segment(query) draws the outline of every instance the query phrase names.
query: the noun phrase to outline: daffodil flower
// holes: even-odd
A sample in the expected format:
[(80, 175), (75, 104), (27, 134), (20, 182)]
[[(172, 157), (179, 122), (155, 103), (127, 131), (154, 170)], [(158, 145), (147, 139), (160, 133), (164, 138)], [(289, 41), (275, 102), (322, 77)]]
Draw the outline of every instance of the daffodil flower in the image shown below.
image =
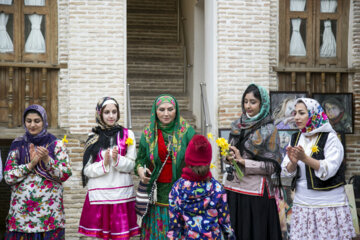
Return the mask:
[(312, 147), (311, 145), (311, 149), (312, 153), (318, 153), (320, 150), (318, 146), (317, 145), (313, 145)]
[(215, 165), (211, 163), (210, 165), (210, 169), (215, 168), (217, 167)]
[(125, 143), (126, 144), (129, 146), (129, 145), (133, 145), (133, 139), (131, 138), (127, 138), (127, 139)]
[(210, 131), (207, 135), (208, 138), (212, 140), (213, 140), (213, 136), (211, 132)]
[[(230, 144), (229, 144), (225, 138), (218, 138), (216, 141), (217, 145), (220, 147), (221, 153), (220, 151), (221, 156), (225, 156), (225, 157), (229, 155)], [(234, 167), (236, 172), (238, 176), (238, 179), (240, 179), (244, 176), (241, 170), (237, 164), (234, 158), (233, 160), (232, 158), (231, 162)]]
[(66, 139), (67, 135), (64, 135), (63, 139), (62, 140), (63, 143), (68, 143), (68, 140)]

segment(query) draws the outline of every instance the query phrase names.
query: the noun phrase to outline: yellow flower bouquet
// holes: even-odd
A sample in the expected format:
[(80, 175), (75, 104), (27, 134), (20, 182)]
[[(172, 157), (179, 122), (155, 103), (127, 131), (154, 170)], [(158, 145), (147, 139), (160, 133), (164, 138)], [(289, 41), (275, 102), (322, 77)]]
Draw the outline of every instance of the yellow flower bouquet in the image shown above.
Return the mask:
[[(221, 156), (225, 156), (223, 157), (229, 156), (230, 152), (230, 146), (231, 146), (225, 138), (218, 138), (216, 141), (217, 144), (220, 148), (221, 152)], [(239, 167), (236, 162), (235, 159), (232, 159), (231, 162), (234, 167), (239, 180), (244, 176), (244, 175)]]

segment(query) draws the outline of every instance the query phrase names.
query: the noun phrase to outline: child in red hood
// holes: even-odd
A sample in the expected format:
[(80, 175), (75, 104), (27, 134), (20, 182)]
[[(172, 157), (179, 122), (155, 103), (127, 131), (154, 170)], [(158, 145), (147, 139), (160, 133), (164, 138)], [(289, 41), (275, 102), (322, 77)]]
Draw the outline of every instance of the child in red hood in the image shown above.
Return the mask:
[(186, 166), (183, 170), (181, 178), (175, 183), (169, 195), (169, 231), (167, 235), (169, 239), (206, 239), (221, 240), (223, 235), (225, 239), (235, 239), (235, 237), (230, 222), (230, 218), (227, 201), (227, 196), (221, 184), (211, 176), (210, 165), (212, 157), (212, 150), (209, 142), (203, 135), (195, 135), (190, 142), (186, 150), (185, 157)]

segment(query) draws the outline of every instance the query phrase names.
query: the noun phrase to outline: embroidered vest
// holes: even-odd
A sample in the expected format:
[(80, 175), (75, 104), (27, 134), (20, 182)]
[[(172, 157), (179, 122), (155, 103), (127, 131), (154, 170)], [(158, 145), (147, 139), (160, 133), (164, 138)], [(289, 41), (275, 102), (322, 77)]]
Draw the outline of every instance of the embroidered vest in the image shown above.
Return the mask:
[[(343, 160), (338, 170), (334, 176), (324, 181), (319, 178), (315, 175), (314, 169), (309, 166), (305, 164), (306, 176), (307, 184), (307, 188), (320, 191), (328, 191), (338, 187), (345, 184), (345, 164)], [(318, 148), (318, 151), (311, 153), (310, 157), (315, 158), (313, 159), (321, 160), (325, 158), (324, 153), (324, 149), (329, 133), (320, 133), (317, 139), (315, 144)], [(300, 137), (301, 133), (302, 132), (298, 132), (293, 134), (291, 140), (291, 146), (296, 146)], [(300, 176), (300, 170), (298, 165), (297, 170), (297, 174), (292, 183), (292, 189), (294, 189), (296, 185), (296, 181)]]

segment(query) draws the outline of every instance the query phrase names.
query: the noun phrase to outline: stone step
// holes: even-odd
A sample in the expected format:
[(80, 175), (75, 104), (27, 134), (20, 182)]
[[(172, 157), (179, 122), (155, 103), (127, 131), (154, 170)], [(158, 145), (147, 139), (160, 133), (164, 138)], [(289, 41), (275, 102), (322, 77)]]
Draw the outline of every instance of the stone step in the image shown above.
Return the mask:
[(151, 92), (155, 91), (163, 93), (169, 92), (169, 87), (171, 87), (171, 91), (179, 94), (184, 92), (184, 84), (183, 77), (184, 76), (180, 75), (175, 78), (174, 76), (169, 76), (167, 77), (163, 75), (162, 78), (156, 75), (151, 76), (147, 75), (144, 74), (143, 76), (131, 77), (130, 78), (128, 74), (128, 83), (130, 84), (130, 88), (132, 89), (136, 89), (140, 90), (145, 93)]
[(127, 17), (127, 28), (131, 30), (137, 26), (141, 26), (142, 28), (149, 27), (170, 27), (177, 28), (177, 15), (173, 13), (157, 13), (159, 14), (151, 13), (129, 13)]
[(128, 44), (127, 51), (127, 56), (128, 62), (135, 61), (144, 60), (153, 62), (154, 61), (162, 61), (166, 60), (167, 62), (172, 61), (183, 61), (183, 46), (175, 44), (176, 45), (144, 45), (132, 44)]
[(158, 29), (160, 30), (152, 30), (134, 31), (128, 32), (127, 36), (127, 40), (131, 43), (135, 41), (141, 43), (145, 42), (150, 43), (161, 43), (159, 42), (173, 43), (177, 41), (177, 34), (176, 30), (172, 31), (168, 30), (162, 30)]
[(158, 62), (132, 61), (128, 61), (127, 68), (127, 72), (131, 74), (139, 74), (146, 73), (152, 75), (150, 74), (155, 74), (176, 75), (183, 74), (184, 70), (184, 66), (183, 62), (163, 62), (165, 61)]
[(160, 10), (164, 11), (169, 10), (175, 10), (175, 12), (177, 8), (176, 3), (177, 3), (176, 0), (128, 0), (127, 2), (127, 6), (128, 12), (131, 11), (151, 10), (155, 10), (160, 11)]

